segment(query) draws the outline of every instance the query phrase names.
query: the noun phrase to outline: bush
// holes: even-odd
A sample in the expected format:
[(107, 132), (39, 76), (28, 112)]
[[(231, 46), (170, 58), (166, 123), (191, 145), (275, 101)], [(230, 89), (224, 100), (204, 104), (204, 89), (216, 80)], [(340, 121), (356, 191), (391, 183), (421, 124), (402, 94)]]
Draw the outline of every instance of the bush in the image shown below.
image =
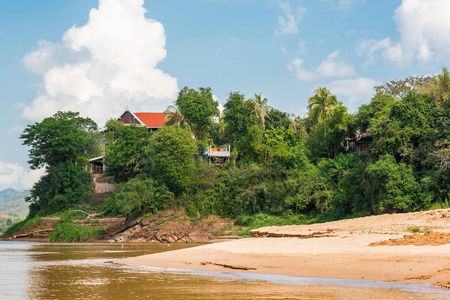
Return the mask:
[(393, 156), (387, 154), (380, 157), (378, 161), (370, 165), (367, 169), (367, 178), (365, 192), (367, 198), (371, 204), (374, 213), (380, 213), (389, 211), (406, 212), (420, 208), (422, 204), (418, 199), (419, 185), (413, 175), (411, 168), (404, 164), (397, 164)]
[(77, 226), (69, 220), (63, 220), (57, 223), (56, 228), (49, 236), (49, 240), (52, 242), (81, 242), (91, 240), (100, 235), (104, 234), (104, 230), (101, 226), (93, 227), (89, 227)]
[(137, 213), (148, 213), (155, 214), (161, 209), (165, 209), (174, 204), (174, 194), (168, 190), (166, 186), (158, 184), (158, 182), (150, 178), (147, 178), (140, 176), (129, 181), (119, 190), (115, 192), (113, 196), (108, 199), (105, 203), (103, 209), (106, 213), (111, 215), (120, 214), (128, 218)]

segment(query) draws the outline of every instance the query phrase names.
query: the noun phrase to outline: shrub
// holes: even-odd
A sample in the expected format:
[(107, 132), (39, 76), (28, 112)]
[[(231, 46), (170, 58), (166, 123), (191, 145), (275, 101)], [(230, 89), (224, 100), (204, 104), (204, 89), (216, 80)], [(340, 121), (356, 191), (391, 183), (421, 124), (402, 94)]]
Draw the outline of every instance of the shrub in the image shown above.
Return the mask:
[(165, 185), (161, 185), (156, 181), (150, 178), (147, 178), (140, 176), (129, 181), (111, 197), (104, 203), (104, 211), (108, 214), (120, 214), (128, 218), (137, 213), (149, 213), (154, 214), (160, 209), (164, 209), (174, 204), (174, 197), (173, 193), (169, 191)]
[(101, 226), (93, 227), (88, 227), (78, 226), (74, 224), (69, 220), (63, 220), (57, 223), (56, 228), (49, 236), (49, 240), (52, 242), (80, 242), (87, 241), (93, 239), (98, 236), (104, 234), (104, 230)]

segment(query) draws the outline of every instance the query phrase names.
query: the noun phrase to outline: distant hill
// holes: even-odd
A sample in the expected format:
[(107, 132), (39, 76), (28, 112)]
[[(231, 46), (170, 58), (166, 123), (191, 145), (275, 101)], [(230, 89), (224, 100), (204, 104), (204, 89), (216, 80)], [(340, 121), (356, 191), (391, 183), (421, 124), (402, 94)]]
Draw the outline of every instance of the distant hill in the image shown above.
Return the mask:
[(0, 213), (14, 216), (25, 217), (28, 215), (29, 209), (29, 203), (24, 200), (30, 195), (30, 191), (19, 192), (12, 189), (9, 189), (4, 191), (0, 192), (0, 194), (8, 191), (14, 195), (7, 199), (0, 202)]
[(9, 227), (16, 223), (21, 221), (24, 218), (14, 217), (0, 213), (0, 235)]
[(1, 191), (0, 192), (0, 203), (6, 202), (14, 196), (18, 194), (20, 194), (21, 193), (15, 190), (16, 189), (9, 188), (8, 189)]

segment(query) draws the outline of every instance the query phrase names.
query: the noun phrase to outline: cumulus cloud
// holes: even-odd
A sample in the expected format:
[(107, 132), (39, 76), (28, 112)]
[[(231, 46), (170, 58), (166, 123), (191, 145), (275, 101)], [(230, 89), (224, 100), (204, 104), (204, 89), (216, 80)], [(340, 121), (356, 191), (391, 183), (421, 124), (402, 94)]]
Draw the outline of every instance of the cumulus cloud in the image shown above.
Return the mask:
[(304, 59), (297, 58), (288, 65), (288, 69), (294, 72), (298, 79), (304, 81), (317, 79), (317, 78), (338, 76), (339, 77), (352, 76), (355, 72), (353, 67), (341, 61), (338, 61), (338, 51), (336, 50), (325, 58), (316, 69), (312, 71), (303, 68)]
[(21, 166), (17, 164), (13, 163), (6, 163), (0, 162), (0, 190), (11, 188), (18, 190), (30, 189), (34, 183), (38, 181), (45, 172), (44, 169), (31, 170), (27, 170)]
[(99, 0), (99, 7), (90, 11), (88, 23), (80, 27), (74, 26), (65, 32), (60, 42), (39, 41), (37, 49), (24, 57), (23, 62), (27, 69), (43, 76), (43, 86), (32, 103), (23, 109), (23, 117), (32, 120), (40, 120), (60, 110), (80, 111), (82, 115), (92, 117), (101, 127), (108, 117), (114, 117), (128, 107), (133, 110), (162, 111), (176, 98), (178, 91), (177, 80), (157, 68), (158, 64), (166, 58), (166, 39), (163, 25), (159, 22), (145, 17), (144, 0)]
[(347, 108), (348, 108), (350, 112), (356, 111), (359, 106), (363, 104), (368, 103), (374, 94), (374, 90), (373, 87), (381, 83), (371, 78), (357, 78), (355, 79), (350, 79), (344, 80), (334, 81), (328, 84), (324, 84), (320, 86), (325, 86), (334, 94), (338, 96), (339, 101), (342, 101)]
[(294, 10), (289, 2), (278, 2), (278, 6), (281, 11), (286, 15), (278, 17), (278, 27), (275, 31), (275, 35), (285, 35), (298, 34), (298, 24), (302, 17), (307, 11), (305, 7), (300, 7), (296, 10)]
[(372, 57), (376, 51), (380, 51), (383, 59), (403, 67), (409, 66), (412, 62), (417, 62), (422, 65), (433, 63), (446, 63), (450, 62), (450, 20), (447, 15), (450, 10), (450, 1), (446, 0), (403, 0), (401, 5), (396, 9), (393, 16), (400, 34), (400, 41), (395, 41), (390, 38), (386, 38), (379, 41), (373, 40), (363, 41), (358, 48), (358, 52), (360, 56)]

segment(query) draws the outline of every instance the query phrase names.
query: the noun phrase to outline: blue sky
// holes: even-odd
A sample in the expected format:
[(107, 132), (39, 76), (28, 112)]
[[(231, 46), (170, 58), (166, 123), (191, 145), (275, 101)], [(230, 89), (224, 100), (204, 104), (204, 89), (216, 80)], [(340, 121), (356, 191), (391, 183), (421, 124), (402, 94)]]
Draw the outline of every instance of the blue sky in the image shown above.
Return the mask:
[(450, 0), (440, 0), (193, 0), (189, 1), (173, 0), (67, 0), (63, 1), (5, 0), (0, 3), (0, 107), (2, 111), (0, 134), (3, 144), (0, 154), (0, 190), (10, 187), (21, 189), (29, 188), (42, 172), (29, 170), (27, 166), (27, 150), (18, 137), (26, 125), (43, 119), (59, 110), (74, 110), (94, 119), (102, 127), (107, 118), (117, 116), (127, 108), (136, 111), (162, 111), (175, 100), (178, 90), (186, 86), (190, 87), (209, 86), (223, 105), (230, 91), (240, 91), (250, 98), (256, 93), (262, 93), (274, 108), (301, 116), (307, 115), (307, 100), (318, 86), (326, 86), (354, 113), (361, 104), (369, 103), (375, 85), (385, 81), (405, 78), (410, 75), (426, 75), (438, 73), (450, 61)]

